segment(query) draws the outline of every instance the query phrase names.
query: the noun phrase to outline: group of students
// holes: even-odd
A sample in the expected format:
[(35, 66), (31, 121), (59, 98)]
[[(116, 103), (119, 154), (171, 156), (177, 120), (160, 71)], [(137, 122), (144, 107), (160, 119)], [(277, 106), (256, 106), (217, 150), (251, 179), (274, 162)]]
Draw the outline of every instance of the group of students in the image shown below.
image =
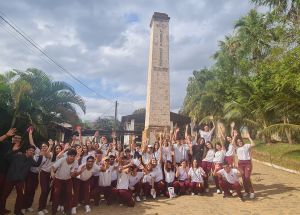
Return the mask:
[[(141, 146), (136, 145), (134, 140), (126, 149), (114, 139), (110, 144), (106, 137), (102, 136), (98, 144), (97, 139), (97, 131), (91, 140), (82, 141), (81, 135), (77, 138), (73, 138), (72, 143), (63, 144), (50, 140), (46, 143), (42, 143), (39, 149), (35, 144), (33, 137), (33, 127), (28, 128), (29, 143), (24, 153), (22, 149), (22, 136), (14, 129), (10, 129), (7, 133), (0, 137), (0, 188), (0, 214), (7, 214), (6, 201), (12, 190), (15, 186), (17, 194), (14, 213), (18, 215), (33, 211), (32, 206), (36, 189), (39, 184), (41, 192), (39, 197), (37, 213), (43, 215), (48, 213), (47, 206), (48, 196), (52, 204), (52, 215), (61, 212), (68, 214), (76, 214), (79, 206), (83, 205), (86, 213), (91, 211), (91, 200), (98, 207), (102, 194), (107, 205), (117, 202), (122, 205), (133, 207), (135, 203), (150, 198), (156, 198), (160, 196), (173, 197), (187, 194), (194, 195), (204, 195), (210, 191), (208, 180), (210, 174), (214, 179), (217, 193), (227, 197), (235, 193), (243, 201), (245, 197), (254, 198), (254, 192), (250, 178), (252, 169), (250, 148), (255, 145), (250, 137), (246, 135), (251, 143), (245, 144), (237, 131), (233, 129), (232, 135), (224, 138), (224, 144), (216, 143), (215, 146), (210, 142), (214, 128), (210, 130), (208, 126), (204, 126), (204, 130), (200, 130), (200, 136), (194, 140), (190, 135), (179, 135), (179, 129), (167, 136), (160, 133), (153, 145), (145, 143)], [(236, 154), (238, 161), (237, 169), (234, 160)], [(239, 177), (242, 177), (243, 187), (240, 183)], [(242, 187), (246, 190), (242, 196)], [(12, 137), (11, 142), (5, 140)]]

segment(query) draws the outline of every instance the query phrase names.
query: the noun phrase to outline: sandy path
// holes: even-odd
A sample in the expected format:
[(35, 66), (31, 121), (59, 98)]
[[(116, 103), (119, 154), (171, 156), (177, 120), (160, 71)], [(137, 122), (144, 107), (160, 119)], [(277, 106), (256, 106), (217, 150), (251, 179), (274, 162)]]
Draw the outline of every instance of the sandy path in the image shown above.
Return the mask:
[[(158, 200), (148, 200), (141, 203), (137, 203), (134, 208), (129, 208), (115, 204), (111, 206), (101, 205), (98, 207), (93, 207), (90, 215), (99, 214), (107, 214), (111, 215), (116, 214), (168, 214), (195, 214), (199, 215), (204, 214), (210, 215), (214, 214), (218, 214), (222, 215), (227, 214), (256, 214), (254, 215), (263, 214), (281, 215), (290, 214), (300, 214), (300, 176), (271, 168), (255, 162), (252, 179), (257, 198), (254, 200), (248, 200), (244, 202), (239, 201), (237, 198), (229, 198), (223, 199), (222, 196), (215, 193), (207, 196), (185, 196), (174, 199), (167, 199), (163, 197)], [(15, 197), (15, 193), (12, 193), (9, 198), (7, 208), (12, 209)], [(35, 210), (37, 207), (37, 200), (38, 195), (36, 195), (34, 206)], [(84, 214), (83, 208), (79, 208), (78, 214)], [(35, 212), (30, 214), (37, 214)]]

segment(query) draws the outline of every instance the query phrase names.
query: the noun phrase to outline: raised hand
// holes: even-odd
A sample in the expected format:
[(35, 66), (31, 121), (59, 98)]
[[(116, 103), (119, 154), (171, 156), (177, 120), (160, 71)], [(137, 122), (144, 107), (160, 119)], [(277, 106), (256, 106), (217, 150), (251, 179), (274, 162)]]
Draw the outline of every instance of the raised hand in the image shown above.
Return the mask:
[(230, 126), (232, 127), (230, 128), (234, 128), (235, 126), (235, 122), (231, 122)]
[(12, 128), (8, 130), (6, 134), (7, 137), (11, 137), (15, 135), (15, 132), (18, 130), (16, 128)]

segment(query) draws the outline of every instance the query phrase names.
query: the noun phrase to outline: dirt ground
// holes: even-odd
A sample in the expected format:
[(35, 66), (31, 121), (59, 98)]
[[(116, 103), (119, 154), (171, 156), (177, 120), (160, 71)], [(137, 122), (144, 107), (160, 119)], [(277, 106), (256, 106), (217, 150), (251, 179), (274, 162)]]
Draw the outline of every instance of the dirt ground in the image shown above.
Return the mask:
[[(100, 214), (107, 214), (111, 215), (116, 214), (128, 215), (145, 214), (149, 215), (152, 214), (168, 214), (173, 215), (178, 214), (193, 214), (202, 215), (200, 214), (213, 215), (218, 214), (222, 215), (226, 214), (230, 215), (251, 214), (255, 215), (264, 214), (281, 215), (300, 214), (300, 176), (279, 170), (254, 162), (254, 168), (252, 178), (252, 180), (256, 194), (256, 200), (247, 200), (244, 202), (239, 201), (236, 197), (223, 199), (221, 195), (215, 193), (204, 196), (184, 196), (173, 199), (169, 199), (162, 197), (157, 200), (149, 200), (138, 203), (137, 202), (135, 208), (129, 208), (115, 204), (107, 207), (104, 203), (97, 207), (92, 206), (92, 211), (89, 215)], [(13, 211), (13, 206), (15, 198), (15, 193), (12, 193), (7, 202), (7, 208)], [(37, 203), (39, 192), (37, 192), (33, 208), (37, 210)], [(83, 208), (79, 208), (77, 214), (85, 214)], [(36, 210), (35, 212), (26, 214), (36, 214)]]

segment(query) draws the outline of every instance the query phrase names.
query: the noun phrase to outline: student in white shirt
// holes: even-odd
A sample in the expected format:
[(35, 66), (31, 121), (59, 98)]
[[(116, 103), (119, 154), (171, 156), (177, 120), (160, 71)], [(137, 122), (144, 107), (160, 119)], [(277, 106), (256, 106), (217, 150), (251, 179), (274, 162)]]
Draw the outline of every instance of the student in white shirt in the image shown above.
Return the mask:
[(204, 130), (201, 130), (200, 128), (199, 132), (201, 137), (204, 138), (206, 143), (211, 141), (212, 139), (212, 135), (215, 129), (215, 125), (213, 121), (212, 120), (213, 126), (213, 127), (210, 131), (208, 125), (204, 125)]
[(107, 205), (110, 205), (111, 204), (113, 199), (111, 182), (112, 174), (112, 172), (115, 167), (110, 165), (110, 158), (106, 156), (102, 159), (102, 163), (101, 163), (99, 176), (98, 187), (95, 188), (92, 192), (92, 194), (94, 198), (95, 205), (98, 206), (99, 204), (100, 198), (100, 194), (103, 194), (106, 201)]
[(174, 186), (176, 194), (178, 195), (182, 195), (186, 194), (186, 190), (187, 192), (189, 188), (188, 174), (189, 168), (188, 168), (186, 160), (182, 160), (179, 167), (177, 168), (176, 173), (176, 177), (178, 181), (174, 182)]
[(51, 168), (51, 176), (53, 179), (53, 183), (52, 210), (52, 214), (55, 215), (57, 212), (58, 205), (60, 205), (60, 198), (62, 193), (64, 193), (64, 208), (66, 212), (66, 213), (70, 213), (72, 205), (72, 182), (71, 178), (77, 176), (78, 164), (76, 160), (75, 162), (76, 151), (75, 149), (71, 149), (67, 151), (67, 156), (66, 158), (62, 158), (56, 161)]
[(151, 191), (155, 190), (154, 187), (154, 179), (151, 174), (152, 170), (152, 166), (150, 162), (147, 166), (146, 164), (145, 167), (143, 170), (144, 175), (142, 181), (143, 200), (145, 200), (151, 195)]
[[(221, 169), (222, 169), (222, 165), (224, 161), (225, 153), (225, 151), (222, 145), (218, 142), (215, 147), (216, 147), (215, 156), (214, 154), (213, 162), (214, 164), (213, 169), (217, 171)], [(217, 176), (214, 176), (214, 179), (217, 190), (217, 193), (220, 194), (222, 193), (219, 185), (219, 181)]]
[(93, 156), (89, 156), (86, 160), (86, 163), (80, 165), (78, 169), (80, 170), (80, 172), (78, 176), (74, 178), (73, 179), (73, 192), (72, 209), (71, 213), (76, 215), (76, 209), (79, 202), (79, 199), (80, 191), (82, 191), (85, 209), (86, 214), (87, 213), (91, 211), (90, 204), (90, 190), (91, 180), (90, 180), (93, 174), (93, 172), (97, 172), (101, 171), (99, 166), (95, 164), (95, 159)]
[(132, 193), (129, 189), (129, 177), (130, 171), (128, 166), (120, 166), (119, 169), (118, 175), (118, 179), (116, 193), (121, 203), (121, 204), (125, 204), (129, 207), (134, 207), (135, 203), (134, 199), (133, 198)]
[(165, 183), (163, 179), (163, 172), (161, 164), (161, 156), (163, 155), (160, 155), (160, 157), (157, 161), (154, 157), (151, 161), (152, 168), (151, 175), (154, 179), (154, 186), (157, 196), (164, 195), (165, 195), (166, 188)]
[(202, 167), (206, 174), (206, 177), (204, 177), (204, 182), (205, 192), (209, 192), (208, 178), (211, 173), (213, 166), (213, 162), (215, 151), (211, 143), (212, 142), (207, 142), (206, 145), (207, 148), (206, 153), (203, 160), (202, 161)]
[(239, 199), (243, 201), (243, 197), (241, 192), (242, 188), (239, 181), (239, 177), (241, 177), (241, 173), (236, 169), (231, 167), (230, 165), (225, 162), (223, 165), (223, 169), (214, 172), (214, 175), (218, 176), (220, 185), (222, 189), (224, 192), (224, 198), (232, 195), (230, 192), (230, 190), (236, 191), (239, 198)]
[(193, 160), (192, 167), (190, 167), (188, 174), (188, 175), (190, 179), (190, 183), (189, 185), (191, 192), (192, 195), (197, 194), (202, 194), (204, 190), (204, 182), (203, 177), (206, 177), (206, 175), (203, 169), (201, 169), (203, 168), (198, 166), (198, 162), (195, 158), (195, 160)]
[(236, 131), (233, 138), (233, 140), (234, 145), (236, 148), (236, 152), (238, 160), (238, 167), (241, 173), (242, 173), (243, 185), (246, 193), (244, 195), (245, 197), (249, 195), (250, 199), (254, 199), (255, 198), (254, 191), (251, 181), (250, 177), (252, 172), (251, 152), (251, 148), (255, 145), (249, 134), (250, 133), (245, 134), (246, 138), (248, 138), (250, 142), (250, 144), (244, 144), (242, 138), (238, 138)]
[(142, 172), (138, 172), (138, 167), (136, 165), (132, 165), (130, 168), (129, 183), (129, 188), (134, 195), (135, 193), (136, 201), (139, 202), (141, 201), (140, 196), (141, 198), (142, 183), (142, 179), (144, 175), (144, 173)]
[(185, 143), (185, 141), (184, 137), (180, 136), (179, 135), (178, 139), (175, 144), (173, 144), (174, 155), (175, 161), (177, 165), (180, 165), (181, 161), (184, 160), (188, 161), (189, 157), (190, 149), (189, 145)]

